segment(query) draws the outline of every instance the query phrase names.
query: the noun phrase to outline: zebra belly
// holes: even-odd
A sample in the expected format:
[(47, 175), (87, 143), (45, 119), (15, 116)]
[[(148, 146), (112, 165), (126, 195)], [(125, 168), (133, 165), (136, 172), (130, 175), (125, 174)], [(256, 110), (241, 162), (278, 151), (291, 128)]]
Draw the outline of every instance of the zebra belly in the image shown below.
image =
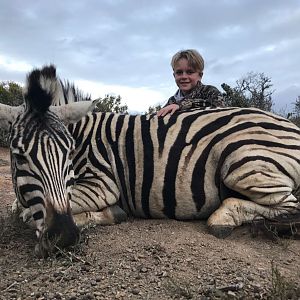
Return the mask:
[[(192, 191), (190, 182), (186, 179), (182, 181), (181, 177), (176, 177), (176, 184), (175, 192), (170, 191), (168, 186), (165, 185), (163, 181), (157, 177), (153, 181), (149, 196), (148, 198), (136, 197), (133, 205), (132, 197), (130, 200), (127, 199), (123, 208), (130, 214), (136, 217), (164, 219), (166, 218), (182, 220), (207, 219), (220, 205), (218, 191), (213, 185), (207, 185), (206, 194), (204, 194), (202, 199), (195, 199), (195, 196)], [(141, 190), (144, 188), (136, 188), (136, 195), (142, 195)]]

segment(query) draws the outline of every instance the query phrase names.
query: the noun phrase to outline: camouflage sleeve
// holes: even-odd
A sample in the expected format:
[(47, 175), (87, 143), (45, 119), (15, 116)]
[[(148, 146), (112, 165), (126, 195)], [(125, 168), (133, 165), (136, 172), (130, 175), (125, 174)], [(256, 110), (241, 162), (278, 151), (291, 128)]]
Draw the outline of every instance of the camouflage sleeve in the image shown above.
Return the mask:
[(225, 101), (223, 96), (221, 92), (215, 87), (211, 86), (210, 88), (209, 95), (209, 99), (211, 103), (211, 107), (225, 107)]
[(199, 102), (196, 100), (203, 100), (201, 99), (186, 99), (182, 100), (179, 104), (179, 110), (186, 110), (194, 108), (199, 107), (196, 102)]
[(223, 96), (221, 92), (215, 87), (210, 85), (209, 87), (208, 85), (207, 97), (211, 104), (211, 107), (224, 107), (225, 105), (224, 97)]
[(224, 98), (222, 94), (218, 95), (214, 98), (213, 98), (211, 103), (211, 107), (225, 107), (225, 103)]
[(225, 104), (224, 99), (222, 94), (216, 87), (212, 86), (206, 86), (206, 88), (203, 92), (202, 98), (191, 98), (182, 100), (179, 105), (179, 109), (182, 110), (186, 110), (194, 108), (203, 108), (208, 107), (212, 108), (221, 107), (225, 107)]

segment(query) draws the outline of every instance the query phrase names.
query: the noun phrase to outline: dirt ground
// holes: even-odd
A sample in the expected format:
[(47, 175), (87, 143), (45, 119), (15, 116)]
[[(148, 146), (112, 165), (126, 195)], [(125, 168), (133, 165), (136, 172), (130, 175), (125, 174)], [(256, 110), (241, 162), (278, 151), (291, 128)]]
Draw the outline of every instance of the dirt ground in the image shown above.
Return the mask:
[(87, 228), (83, 231), (81, 244), (70, 251), (61, 252), (54, 257), (43, 259), (36, 258), (33, 251), (36, 239), (33, 231), (14, 219), (10, 212), (14, 195), (11, 182), (8, 150), (0, 147), (0, 299), (112, 299), (300, 299), (300, 240), (282, 239), (270, 240), (260, 233), (254, 237), (250, 230), (250, 226), (244, 226), (235, 230), (229, 238), (223, 240), (215, 238), (207, 232), (205, 222), (181, 222), (169, 220), (131, 220), (119, 225)]

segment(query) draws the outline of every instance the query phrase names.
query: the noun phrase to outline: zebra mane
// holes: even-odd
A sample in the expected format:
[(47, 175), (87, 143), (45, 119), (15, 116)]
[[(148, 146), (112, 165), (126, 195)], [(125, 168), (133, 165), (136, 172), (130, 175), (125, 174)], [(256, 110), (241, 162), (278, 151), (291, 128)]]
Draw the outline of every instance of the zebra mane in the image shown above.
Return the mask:
[(91, 100), (91, 96), (87, 94), (85, 94), (71, 83), (67, 80), (62, 81), (61, 79), (58, 79), (58, 86), (55, 92), (55, 94), (53, 100), (52, 105), (58, 106), (76, 102), (85, 101), (87, 101)]
[(45, 113), (51, 105), (59, 106), (71, 103), (83, 101), (90, 101), (92, 96), (85, 94), (68, 81), (63, 81), (56, 76), (56, 68), (53, 64), (48, 66), (45, 66), (40, 69), (35, 69), (28, 74), (27, 79), (27, 83), (25, 87), (24, 95), (26, 106), (40, 113)]
[(53, 98), (51, 92), (54, 88), (52, 84), (56, 82), (56, 71), (54, 67), (50, 65), (50, 67), (46, 66), (41, 70), (35, 69), (28, 74), (27, 79), (27, 83), (25, 87), (24, 100), (25, 98), (26, 107), (31, 110), (34, 110), (40, 113), (44, 114), (48, 109), (52, 103)]

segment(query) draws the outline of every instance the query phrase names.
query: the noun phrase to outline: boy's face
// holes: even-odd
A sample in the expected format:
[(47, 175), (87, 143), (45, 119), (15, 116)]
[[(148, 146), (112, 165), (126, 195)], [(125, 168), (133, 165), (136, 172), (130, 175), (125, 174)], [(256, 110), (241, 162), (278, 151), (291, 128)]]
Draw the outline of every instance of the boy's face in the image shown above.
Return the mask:
[(184, 95), (187, 94), (196, 86), (197, 82), (201, 80), (202, 76), (202, 72), (193, 68), (188, 64), (188, 60), (184, 58), (180, 58), (175, 66), (173, 74), (176, 83), (178, 87), (182, 92)]

